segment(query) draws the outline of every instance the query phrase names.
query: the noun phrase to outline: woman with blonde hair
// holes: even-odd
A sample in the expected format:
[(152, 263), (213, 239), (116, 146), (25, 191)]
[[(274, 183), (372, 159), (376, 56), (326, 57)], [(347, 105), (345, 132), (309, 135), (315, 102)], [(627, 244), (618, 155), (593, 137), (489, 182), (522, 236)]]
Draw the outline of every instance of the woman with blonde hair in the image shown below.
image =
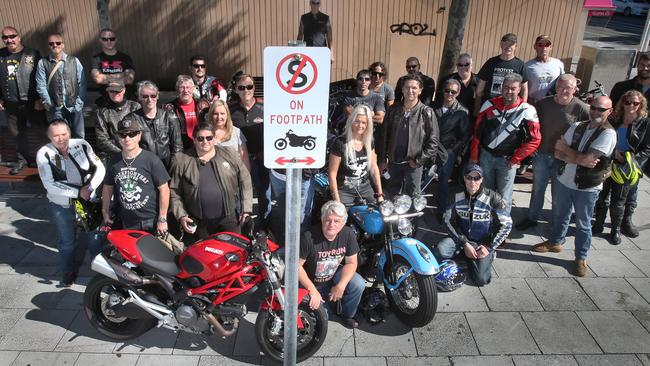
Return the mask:
[(228, 105), (223, 101), (219, 99), (215, 99), (211, 104), (206, 118), (208, 122), (216, 128), (215, 138), (217, 139), (217, 145), (231, 148), (238, 152), (239, 155), (250, 172), (250, 165), (245, 136), (241, 133), (240, 129), (234, 126), (231, 118), (231, 114)]
[(353, 205), (356, 198), (363, 198), (369, 203), (373, 203), (377, 200), (383, 201), (383, 194), (376, 154), (373, 141), (373, 127), (372, 118), (375, 113), (367, 106), (362, 104), (355, 107), (347, 120), (344, 134), (335, 140), (330, 151), (328, 170), (328, 175), (331, 194), (333, 199), (348, 206)]

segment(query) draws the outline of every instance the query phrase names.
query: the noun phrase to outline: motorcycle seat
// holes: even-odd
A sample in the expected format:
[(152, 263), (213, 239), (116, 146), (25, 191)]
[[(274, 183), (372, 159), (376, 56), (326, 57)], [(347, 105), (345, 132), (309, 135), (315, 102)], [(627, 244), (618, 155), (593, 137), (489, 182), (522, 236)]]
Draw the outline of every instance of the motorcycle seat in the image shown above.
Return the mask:
[(144, 268), (154, 272), (170, 276), (174, 276), (181, 271), (176, 261), (176, 255), (165, 246), (159, 239), (152, 235), (145, 235), (137, 239), (136, 246), (142, 258), (141, 266)]

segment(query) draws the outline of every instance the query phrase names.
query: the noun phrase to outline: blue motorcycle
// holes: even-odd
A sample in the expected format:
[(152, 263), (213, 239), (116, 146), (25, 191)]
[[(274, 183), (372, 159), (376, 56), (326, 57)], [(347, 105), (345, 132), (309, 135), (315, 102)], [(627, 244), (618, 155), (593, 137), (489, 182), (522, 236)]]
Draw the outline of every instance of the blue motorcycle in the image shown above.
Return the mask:
[(437, 308), (437, 291), (434, 277), (439, 271), (439, 264), (427, 246), (411, 236), (414, 230), (412, 219), (422, 216), (427, 204), (426, 197), (421, 196), (412, 198), (407, 195), (398, 195), (391, 201), (385, 200), (378, 206), (362, 204), (349, 208), (349, 224), (356, 233), (360, 247), (358, 272), (367, 279), (383, 282), (392, 309), (402, 322), (412, 327), (421, 327), (426, 325), (434, 318)]

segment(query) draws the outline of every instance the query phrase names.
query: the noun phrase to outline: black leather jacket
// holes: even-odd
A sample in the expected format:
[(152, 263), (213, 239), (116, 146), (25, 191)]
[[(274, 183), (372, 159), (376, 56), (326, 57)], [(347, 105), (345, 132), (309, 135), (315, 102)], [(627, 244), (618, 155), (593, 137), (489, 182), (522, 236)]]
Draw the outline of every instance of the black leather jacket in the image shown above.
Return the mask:
[(440, 139), (439, 143), (447, 150), (453, 152), (457, 156), (463, 152), (468, 145), (473, 132), (470, 126), (469, 111), (456, 100), (445, 113), (442, 106), (435, 102), (434, 112), (438, 122)]
[(109, 158), (113, 154), (121, 152), (121, 148), (119, 142), (119, 137), (117, 133), (117, 125), (125, 116), (141, 108), (140, 104), (134, 101), (126, 100), (121, 106), (117, 106), (113, 102), (109, 101), (107, 105), (97, 110), (97, 119), (95, 127), (96, 135), (96, 149), (99, 156), (104, 159)]
[[(23, 52), (17, 72), (17, 81), (20, 100), (25, 101), (39, 99), (36, 89), (36, 83), (35, 79), (36, 71), (36, 67), (41, 57), (39, 51), (24, 46)], [(6, 58), (11, 53), (5, 48), (0, 49), (0, 100), (6, 100), (9, 92), (8, 73)]]
[(169, 170), (172, 159), (176, 153), (182, 152), (183, 148), (178, 120), (173, 112), (158, 107), (155, 117), (151, 120), (145, 117), (142, 109), (131, 113), (124, 118), (138, 121), (143, 130), (140, 143), (140, 146), (144, 149), (152, 152), (161, 159), (167, 170)]
[[(636, 159), (640, 166), (643, 166), (650, 156), (650, 133), (647, 132), (650, 120), (647, 116), (642, 118), (637, 118), (627, 131), (627, 138), (628, 144)], [(613, 126), (616, 130), (622, 124), (622, 120), (614, 120)]]
[[(439, 140), (439, 131), (437, 119), (432, 109), (421, 102), (419, 102), (411, 111), (409, 119), (409, 136), (406, 160), (414, 159), (418, 166), (422, 166), (434, 161), (437, 157)], [(382, 138), (378, 150), (379, 162), (387, 161), (392, 163), (396, 143), (395, 139), (398, 127), (402, 122), (404, 118), (403, 102), (398, 102), (391, 106), (388, 111), (384, 120), (384, 124)]]

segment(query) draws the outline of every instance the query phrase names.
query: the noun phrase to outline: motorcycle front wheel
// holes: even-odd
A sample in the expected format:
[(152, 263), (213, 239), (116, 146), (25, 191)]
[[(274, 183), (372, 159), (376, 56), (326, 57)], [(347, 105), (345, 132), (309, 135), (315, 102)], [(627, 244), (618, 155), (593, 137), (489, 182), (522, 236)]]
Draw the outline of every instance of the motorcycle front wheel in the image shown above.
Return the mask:
[[(325, 340), (328, 328), (328, 320), (326, 311), (322, 305), (317, 310), (312, 310), (309, 305), (309, 295), (299, 304), (298, 311), (298, 315), (302, 320), (304, 327), (297, 332), (297, 339), (296, 356), (297, 362), (303, 361), (315, 354), (321, 347)], [(264, 354), (281, 363), (284, 358), (283, 349), (284, 345), (283, 341), (284, 329), (283, 323), (284, 312), (279, 310), (272, 313), (268, 310), (264, 310), (260, 309), (255, 326), (255, 330), (257, 341)]]
[[(412, 271), (401, 283), (395, 290), (391, 291), (387, 288), (386, 289), (391, 307), (399, 319), (405, 324), (411, 327), (423, 327), (432, 321), (435, 315), (437, 308), (437, 290), (435, 284), (435, 280), (433, 275), (422, 275)], [(407, 261), (399, 256), (395, 256), (393, 272), (395, 273), (395, 278), (398, 279), (407, 273), (411, 268)]]
[(305, 141), (304, 146), (306, 150), (310, 150), (314, 149), (316, 145), (314, 140), (309, 139)]
[(283, 150), (287, 147), (287, 143), (285, 139), (281, 138), (282, 139), (277, 139), (274, 144), (275, 148), (279, 150)]
[(120, 283), (102, 275), (97, 275), (90, 282), (86, 288), (84, 295), (84, 309), (87, 317), (93, 327), (103, 334), (114, 339), (125, 340), (135, 338), (143, 334), (152, 328), (157, 324), (157, 319), (150, 318), (133, 319), (124, 317), (115, 316), (108, 307), (109, 302), (115, 303), (121, 301), (129, 296), (126, 287)]

